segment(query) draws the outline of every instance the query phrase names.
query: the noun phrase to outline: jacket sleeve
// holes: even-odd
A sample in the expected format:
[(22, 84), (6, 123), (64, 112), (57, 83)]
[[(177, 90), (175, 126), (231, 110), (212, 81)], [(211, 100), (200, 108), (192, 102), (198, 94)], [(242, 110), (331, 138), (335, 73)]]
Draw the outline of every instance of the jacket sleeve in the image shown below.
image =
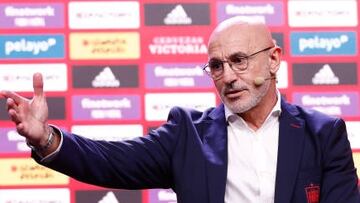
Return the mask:
[(63, 144), (57, 155), (49, 162), (40, 162), (41, 158), (36, 155), (36, 153), (32, 153), (33, 158), (41, 164), (83, 182), (105, 187), (129, 189), (158, 188), (168, 188), (173, 186), (173, 179), (171, 169), (171, 159), (178, 138), (181, 133), (181, 119), (176, 110), (172, 110), (169, 115), (168, 121), (156, 130), (150, 132), (148, 135), (131, 140), (119, 142), (96, 141), (79, 136), (71, 133), (63, 132)]
[(334, 202), (359, 203), (360, 201), (359, 193), (357, 183), (358, 185), (358, 178), (356, 174), (356, 170), (354, 166), (352, 155), (352, 151), (347, 136), (346, 127), (344, 121), (338, 118), (331, 129), (330, 134), (325, 141), (323, 159), (323, 174), (321, 194), (321, 202), (325, 203)]

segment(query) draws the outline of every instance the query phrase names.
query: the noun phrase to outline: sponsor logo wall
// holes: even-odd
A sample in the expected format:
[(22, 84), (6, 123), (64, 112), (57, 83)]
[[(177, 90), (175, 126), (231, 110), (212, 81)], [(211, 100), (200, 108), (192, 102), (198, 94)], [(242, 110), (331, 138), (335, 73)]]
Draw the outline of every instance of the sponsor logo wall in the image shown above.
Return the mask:
[[(184, 0), (175, 1), (166, 0), (131, 0), (127, 1), (115, 0), (102, 1), (98, 0), (58, 0), (18, 1), (2, 0), (0, 4), (0, 88), (18, 92), (27, 97), (32, 97), (32, 73), (39, 72), (43, 73), (45, 84), (44, 88), (48, 97), (50, 122), (60, 127), (96, 140), (119, 141), (141, 136), (165, 122), (172, 106), (181, 106), (201, 110), (218, 105), (220, 102), (212, 81), (201, 69), (207, 60), (207, 43), (209, 35), (218, 22), (233, 16), (240, 16), (245, 20), (266, 22), (270, 27), (274, 40), (283, 50), (283, 57), (277, 77), (277, 84), (281, 94), (289, 101), (304, 107), (316, 110), (345, 119), (356, 166), (360, 168), (360, 101), (359, 66), (360, 62), (359, 47), (359, 1), (353, 0), (240, 0), (226, 1), (200, 0), (196, 1)], [(4, 108), (5, 100), (0, 98), (0, 203), (11, 202), (50, 202), (73, 203), (94, 202), (173, 203), (177, 201), (174, 191), (162, 189), (130, 191), (107, 189), (84, 184), (38, 165), (32, 160), (24, 138), (18, 135)]]

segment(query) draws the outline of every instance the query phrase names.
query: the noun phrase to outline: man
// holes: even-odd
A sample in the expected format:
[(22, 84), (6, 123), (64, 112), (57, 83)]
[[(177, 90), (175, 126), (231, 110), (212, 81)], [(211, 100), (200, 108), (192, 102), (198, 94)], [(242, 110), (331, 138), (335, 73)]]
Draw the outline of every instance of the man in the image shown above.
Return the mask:
[(224, 202), (228, 203), (251, 202), (301, 203), (332, 202), (351, 203), (360, 202), (357, 187), (358, 180), (352, 157), (352, 153), (347, 137), (344, 120), (332, 118), (317, 112), (305, 110), (281, 100), (276, 84), (275, 76), (280, 64), (281, 49), (275, 45), (266, 26), (260, 23), (247, 23), (234, 18), (225, 21), (216, 27), (209, 40), (209, 63), (203, 68), (212, 78), (223, 103), (216, 108), (211, 108), (204, 112), (179, 108), (172, 109), (165, 124), (143, 137), (123, 142), (94, 141), (59, 130), (56, 126), (48, 126), (48, 110), (43, 89), (43, 82), (40, 74), (35, 74), (33, 79), (34, 89), (34, 96), (32, 100), (28, 100), (12, 92), (1, 92), (7, 99), (7, 107), (10, 117), (16, 125), (17, 131), (26, 138), (33, 150), (32, 157), (41, 164), (88, 183), (107, 187), (131, 189), (156, 188), (172, 188), (177, 194), (178, 202), (189, 203)]

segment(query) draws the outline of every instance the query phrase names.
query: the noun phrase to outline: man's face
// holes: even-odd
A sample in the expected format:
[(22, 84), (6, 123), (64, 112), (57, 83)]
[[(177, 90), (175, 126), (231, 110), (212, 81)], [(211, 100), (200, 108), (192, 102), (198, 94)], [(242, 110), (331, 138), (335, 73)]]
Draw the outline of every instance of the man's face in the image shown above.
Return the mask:
[[(270, 80), (266, 80), (262, 85), (258, 86), (254, 85), (254, 79), (259, 76), (265, 78), (271, 77), (269, 70), (269, 56), (268, 51), (265, 51), (248, 58), (247, 70), (239, 74), (235, 73), (228, 63), (223, 63), (224, 71), (222, 77), (213, 81), (222, 100), (227, 107), (235, 113), (243, 113), (258, 105), (267, 93), (270, 85)], [(218, 60), (225, 61), (235, 55), (249, 55), (266, 48), (266, 44), (262, 45), (252, 43), (251, 36), (247, 33), (240, 32), (235, 29), (231, 29), (222, 31), (217, 35), (211, 38), (209, 44), (209, 60)]]

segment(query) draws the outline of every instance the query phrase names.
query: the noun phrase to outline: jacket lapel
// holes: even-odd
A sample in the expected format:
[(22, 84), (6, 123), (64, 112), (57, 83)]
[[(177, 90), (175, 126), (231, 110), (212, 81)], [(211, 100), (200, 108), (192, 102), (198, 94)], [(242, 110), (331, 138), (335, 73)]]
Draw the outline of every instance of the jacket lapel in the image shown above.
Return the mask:
[[(279, 135), (279, 141), (277, 167), (275, 191), (275, 202), (277, 203), (290, 202), (299, 168), (301, 156), (303, 149), (303, 143), (305, 131), (304, 126), (304, 121), (296, 117), (299, 113), (295, 107), (286, 103), (282, 100), (281, 104), (282, 108), (282, 112), (279, 120), (280, 124)], [(202, 122), (204, 133), (203, 148), (207, 163), (206, 172), (208, 182), (209, 202), (215, 203), (224, 202), (227, 173), (227, 127), (223, 105), (221, 105), (208, 116), (213, 119)]]
[(303, 151), (303, 143), (305, 131), (304, 126), (304, 121), (296, 117), (299, 113), (297, 109), (293, 106), (282, 101), (281, 105), (283, 110), (279, 119), (280, 124), (279, 135), (279, 145), (278, 150), (277, 171), (276, 175), (275, 196), (275, 202), (280, 203), (291, 202), (291, 198), (295, 184), (299, 168), (301, 156)]
[(204, 123), (203, 122), (205, 132), (204, 133), (203, 148), (206, 159), (207, 166), (206, 169), (207, 174), (209, 198), (209, 202), (215, 203), (224, 202), (225, 191), (227, 172), (227, 128), (223, 104), (218, 107), (208, 116), (213, 119)]

